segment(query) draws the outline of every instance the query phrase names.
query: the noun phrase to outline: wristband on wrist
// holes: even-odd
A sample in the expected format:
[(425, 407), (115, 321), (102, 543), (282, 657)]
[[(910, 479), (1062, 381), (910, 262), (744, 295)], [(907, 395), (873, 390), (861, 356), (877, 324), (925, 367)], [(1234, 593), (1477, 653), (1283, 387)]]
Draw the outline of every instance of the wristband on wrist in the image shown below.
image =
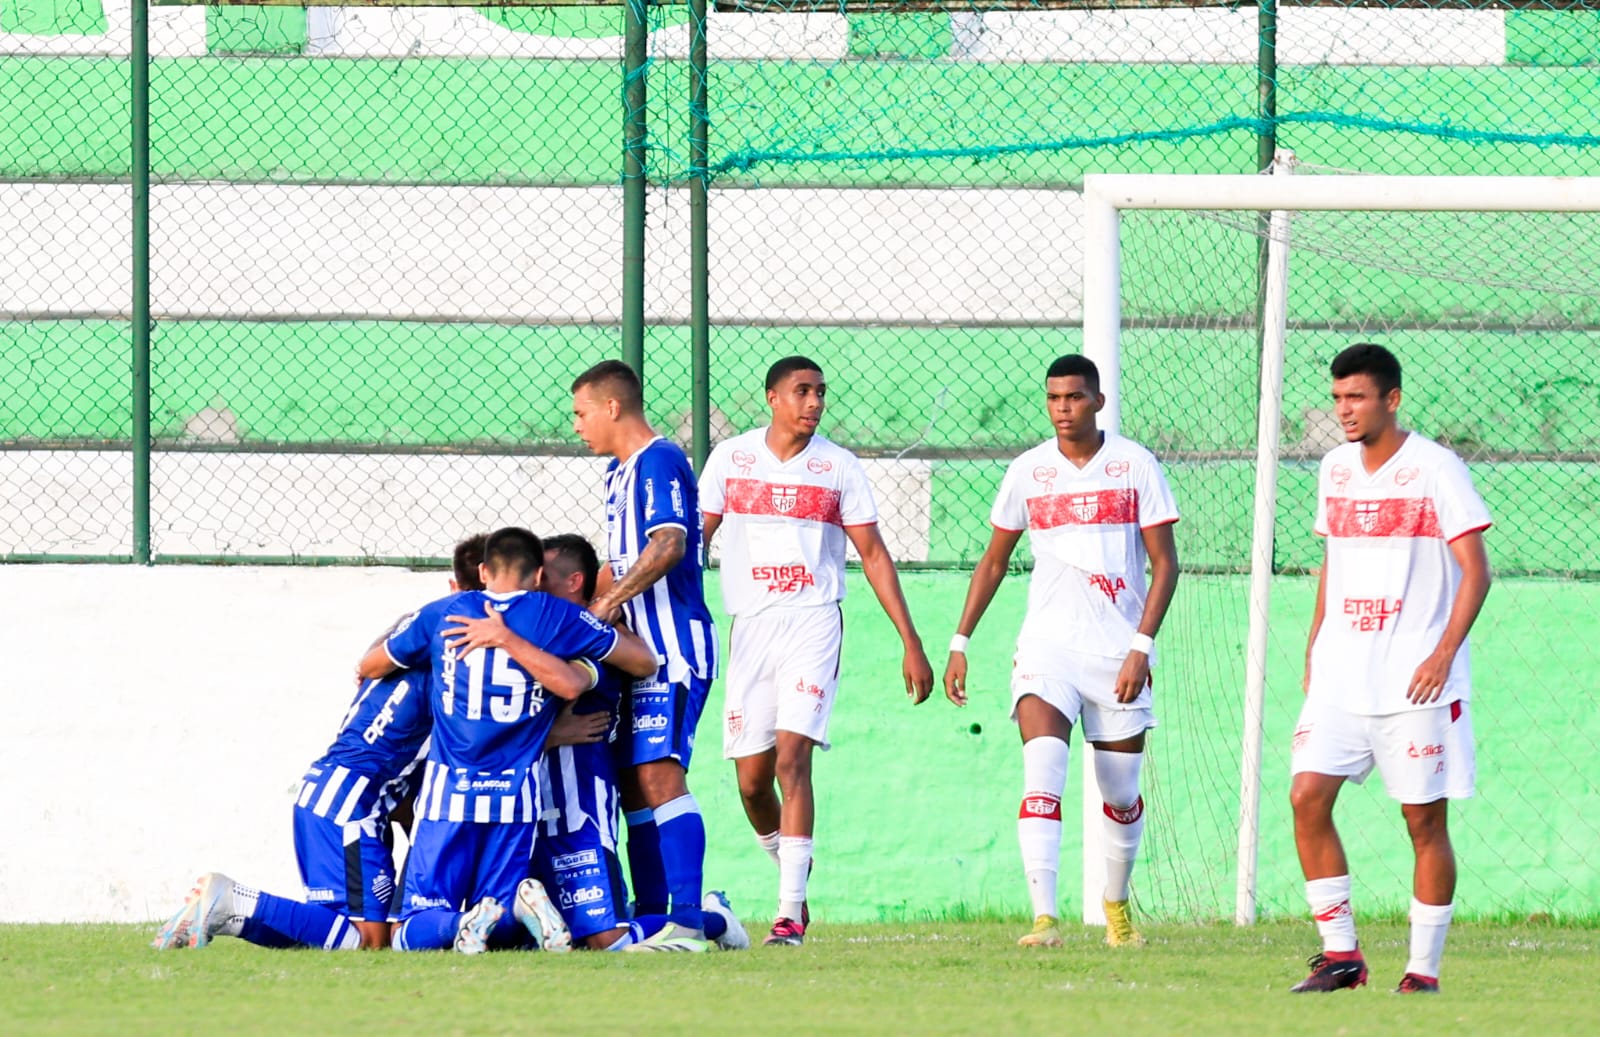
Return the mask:
[(1154, 639), (1150, 636), (1140, 632), (1136, 632), (1133, 636), (1130, 643), (1130, 651), (1136, 651), (1148, 656), (1152, 654), (1154, 645)]
[(951, 640), (949, 650), (952, 653), (966, 653), (969, 641), (969, 637), (965, 635), (955, 634)]

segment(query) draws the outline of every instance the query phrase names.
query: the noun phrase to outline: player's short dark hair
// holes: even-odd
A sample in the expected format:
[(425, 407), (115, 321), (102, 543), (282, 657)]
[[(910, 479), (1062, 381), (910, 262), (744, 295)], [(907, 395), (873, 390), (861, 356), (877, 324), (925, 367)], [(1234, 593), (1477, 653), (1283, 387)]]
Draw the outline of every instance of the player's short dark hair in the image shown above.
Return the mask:
[(570, 392), (575, 393), (584, 388), (591, 388), (607, 398), (616, 399), (625, 413), (637, 413), (643, 411), (643, 393), (641, 379), (632, 368), (620, 360), (607, 360), (594, 365), (578, 376), (572, 384)]
[(561, 561), (566, 572), (579, 572), (583, 573), (582, 594), (585, 601), (591, 600), (595, 593), (600, 563), (594, 545), (586, 538), (577, 534), (568, 533), (548, 537), (543, 540), (544, 551), (547, 556), (553, 552)]
[(544, 549), (539, 537), (527, 530), (519, 527), (506, 527), (488, 535), (484, 547), (483, 564), (493, 573), (513, 572), (519, 581), (527, 579), (532, 573), (543, 565)]
[(1380, 396), (1386, 396), (1393, 390), (1401, 388), (1402, 381), (1400, 361), (1385, 347), (1372, 343), (1356, 343), (1341, 351), (1330, 363), (1331, 376), (1336, 380), (1363, 374), (1372, 377)]
[(792, 355), (778, 360), (770, 366), (766, 376), (765, 389), (771, 391), (788, 375), (797, 371), (815, 371), (821, 374), (823, 370), (819, 364), (806, 357), (798, 355)]
[(452, 558), (453, 575), (459, 591), (482, 590), (483, 586), (479, 574), (479, 565), (484, 561), (485, 545), (487, 534), (479, 533), (462, 541), (455, 546)]
[(1052, 378), (1078, 376), (1082, 378), (1087, 386), (1095, 393), (1100, 392), (1100, 378), (1098, 368), (1093, 361), (1080, 354), (1068, 354), (1056, 358), (1050, 365), (1046, 373), (1047, 380)]

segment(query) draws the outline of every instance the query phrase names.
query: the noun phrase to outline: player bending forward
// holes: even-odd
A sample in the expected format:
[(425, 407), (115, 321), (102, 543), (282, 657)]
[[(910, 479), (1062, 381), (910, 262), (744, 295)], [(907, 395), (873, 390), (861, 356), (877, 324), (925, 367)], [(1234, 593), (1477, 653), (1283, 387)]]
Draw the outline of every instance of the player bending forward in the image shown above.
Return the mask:
[(722, 528), (722, 588), (733, 621), (725, 696), (724, 756), (734, 760), (745, 811), (761, 845), (780, 867), (778, 918), (764, 942), (768, 945), (800, 945), (808, 922), (806, 885), (811, 865), (815, 811), (811, 777), (813, 747), (828, 749), (827, 728), (836, 693), (841, 645), (846, 540), (856, 547), (867, 579), (904, 644), (903, 679), (913, 703), (925, 701), (932, 688), (932, 671), (911, 620), (893, 563), (877, 527), (877, 511), (870, 486), (858, 458), (815, 432), (825, 409), (826, 382), (816, 362), (790, 356), (772, 365), (765, 382), (772, 423), (721, 443), (709, 458), (699, 484), (706, 543)]
[[(1062, 824), (1061, 805), (1072, 725), (1081, 718), (1084, 738), (1095, 746), (1095, 774), (1104, 805), (1106, 942), (1114, 946), (1142, 944), (1128, 910), (1130, 878), (1143, 831), (1144, 805), (1138, 785), (1147, 730), (1155, 726), (1150, 680), (1154, 642), (1178, 581), (1178, 563), (1172, 528), (1179, 514), (1156, 459), (1136, 442), (1097, 429), (1096, 416), (1104, 405), (1096, 365), (1080, 355), (1055, 359), (1046, 372), (1046, 405), (1056, 436), (1021, 455), (1008, 467), (991, 514), (992, 537), (972, 576), (944, 677), (945, 693), (958, 707), (967, 704), (967, 643), (1004, 576), (1022, 531), (1027, 530), (1035, 564), (1012, 670), (1012, 711), (1023, 741), (1024, 787), (1017, 832), (1035, 917), (1034, 929), (1018, 941), (1023, 946), (1061, 946), (1056, 895)], [(1152, 574), (1148, 590), (1144, 579), (1147, 560)]]
[(1390, 796), (1400, 802), (1415, 854), (1409, 959), (1398, 993), (1437, 993), (1440, 962), (1451, 915), (1457, 868), (1447, 828), (1448, 800), (1474, 794), (1475, 753), (1468, 707), (1470, 684), (1467, 635), (1487, 595), (1491, 577), (1481, 534), (1492, 522), (1463, 462), (1451, 451), (1397, 425), (1402, 373), (1398, 360), (1382, 346), (1356, 343), (1331, 361), (1333, 402), (1347, 442), (1330, 451), (1320, 466), (1315, 532), (1325, 538), (1325, 554), (1308, 645), (1304, 704), (1293, 736), (1291, 797), (1296, 844), (1324, 950), (1310, 959), (1311, 972), (1293, 992), (1323, 992), (1362, 985), (1368, 979), (1351, 912), (1351, 878), (1331, 812), (1344, 781), (1362, 782), (1376, 765)]

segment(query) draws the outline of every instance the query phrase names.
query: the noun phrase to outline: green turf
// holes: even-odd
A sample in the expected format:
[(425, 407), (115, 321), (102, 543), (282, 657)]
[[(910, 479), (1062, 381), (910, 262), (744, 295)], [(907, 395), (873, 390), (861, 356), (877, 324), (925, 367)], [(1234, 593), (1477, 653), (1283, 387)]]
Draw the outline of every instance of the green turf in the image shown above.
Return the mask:
[(318, 951), (266, 951), (226, 939), (202, 950), (157, 953), (147, 948), (148, 928), (123, 926), (0, 926), (0, 1028), (9, 1034), (426, 1032), (439, 1034), (560, 1032), (757, 1033), (779, 1028), (808, 1033), (1010, 1033), (1115, 1030), (1122, 1033), (1259, 1034), (1444, 1032), (1466, 1034), (1587, 1034), (1600, 1008), (1591, 968), (1600, 932), (1543, 925), (1457, 925), (1450, 935), (1440, 997), (1400, 999), (1388, 993), (1404, 968), (1406, 931), (1396, 924), (1369, 924), (1363, 934), (1373, 973), (1368, 989), (1298, 998), (1285, 991), (1304, 974), (1302, 959), (1316, 945), (1310, 926), (1150, 928), (1150, 945), (1133, 951), (1104, 948), (1094, 930), (1069, 929), (1067, 946), (1054, 952), (1016, 948), (1019, 924), (982, 921), (815, 928), (805, 947), (693, 956), (493, 954), (471, 959), (452, 954), (357, 953), (330, 957)]

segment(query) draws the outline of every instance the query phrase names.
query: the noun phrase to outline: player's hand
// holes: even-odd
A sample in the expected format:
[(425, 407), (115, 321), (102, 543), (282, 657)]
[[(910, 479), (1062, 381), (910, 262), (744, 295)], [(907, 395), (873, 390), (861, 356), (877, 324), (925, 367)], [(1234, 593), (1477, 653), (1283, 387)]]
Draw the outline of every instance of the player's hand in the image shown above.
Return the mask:
[(480, 618), (452, 615), (445, 617), (447, 621), (458, 624), (440, 631), (446, 636), (445, 645), (447, 649), (454, 650), (458, 659), (478, 648), (505, 647), (510, 634), (502, 616), (489, 602), (484, 604), (485, 616)]
[(913, 705), (918, 705), (925, 701), (931, 693), (933, 685), (933, 674), (930, 663), (920, 643), (915, 643), (906, 649), (903, 664), (903, 675), (906, 691)]
[(944, 690), (947, 698), (958, 707), (964, 707), (968, 701), (966, 688), (967, 674), (967, 657), (965, 652), (950, 652), (943, 680)]
[(597, 712), (578, 715), (573, 712), (575, 703), (568, 702), (559, 710), (547, 738), (547, 746), (594, 744), (603, 740), (611, 719), (607, 712)]
[(1128, 703), (1134, 701), (1148, 684), (1149, 672), (1149, 656), (1139, 651), (1130, 651), (1123, 661), (1115, 685), (1115, 693), (1118, 703)]
[(595, 599), (589, 606), (588, 610), (603, 622), (615, 626), (619, 625), (622, 618), (622, 609), (620, 604), (614, 604), (608, 599), (603, 596)]
[(1407, 693), (1408, 700), (1416, 704), (1424, 704), (1436, 701), (1441, 695), (1448, 680), (1455, 653), (1444, 653), (1437, 649), (1419, 665), (1413, 675)]

